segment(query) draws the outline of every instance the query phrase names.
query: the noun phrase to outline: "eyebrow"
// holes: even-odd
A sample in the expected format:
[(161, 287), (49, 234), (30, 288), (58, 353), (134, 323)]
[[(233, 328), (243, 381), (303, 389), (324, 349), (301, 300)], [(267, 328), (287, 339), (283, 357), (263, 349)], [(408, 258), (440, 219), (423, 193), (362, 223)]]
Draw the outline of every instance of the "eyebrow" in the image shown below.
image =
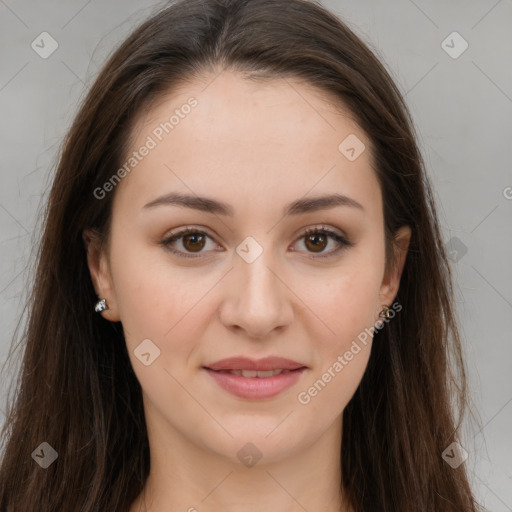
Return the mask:
[[(234, 216), (234, 210), (231, 205), (209, 198), (183, 194), (181, 193), (170, 193), (157, 198), (146, 204), (142, 209), (150, 209), (159, 206), (179, 206), (226, 216)], [(296, 215), (343, 206), (352, 207), (364, 211), (363, 206), (355, 200), (345, 195), (339, 194), (333, 194), (329, 195), (321, 196), (305, 199), (299, 199), (294, 201), (285, 207), (283, 211), (284, 216)]]

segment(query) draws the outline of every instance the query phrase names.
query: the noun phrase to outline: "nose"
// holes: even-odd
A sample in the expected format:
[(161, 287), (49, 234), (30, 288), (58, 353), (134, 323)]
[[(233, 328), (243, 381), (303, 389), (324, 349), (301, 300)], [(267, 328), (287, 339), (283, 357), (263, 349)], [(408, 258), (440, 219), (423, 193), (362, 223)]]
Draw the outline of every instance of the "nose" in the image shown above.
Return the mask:
[(247, 263), (235, 253), (234, 258), (234, 267), (225, 283), (224, 298), (220, 306), (219, 314), (221, 322), (230, 330), (243, 331), (247, 337), (259, 339), (271, 336), (273, 331), (281, 331), (293, 321), (293, 308), (291, 300), (293, 294), (287, 286), (284, 276), (280, 275), (279, 269), (267, 255), (270, 251), (265, 250), (253, 263)]

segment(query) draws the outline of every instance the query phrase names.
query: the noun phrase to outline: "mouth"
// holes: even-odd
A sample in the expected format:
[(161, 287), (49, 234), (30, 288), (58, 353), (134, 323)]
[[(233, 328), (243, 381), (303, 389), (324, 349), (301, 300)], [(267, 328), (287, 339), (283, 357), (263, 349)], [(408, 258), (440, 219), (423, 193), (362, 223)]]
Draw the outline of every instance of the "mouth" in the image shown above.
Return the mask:
[(259, 359), (254, 359), (243, 356), (237, 356), (224, 359), (206, 365), (203, 367), (216, 371), (255, 371), (259, 372), (272, 371), (279, 371), (294, 370), (305, 367), (305, 365), (296, 361), (287, 358), (276, 356), (269, 356)]
[(223, 360), (202, 367), (224, 391), (240, 398), (255, 400), (261, 400), (275, 397), (296, 384), (300, 377), (308, 368), (300, 363), (287, 359), (274, 357), (270, 357), (258, 360), (253, 360), (246, 358), (238, 357)]
[(294, 372), (306, 368), (303, 367), (291, 370), (285, 369), (263, 370), (265, 371), (251, 370), (246, 369), (228, 370), (212, 370), (211, 368), (205, 367), (208, 370), (215, 371), (219, 373), (225, 373), (240, 376), (247, 378), (267, 378), (286, 373)]

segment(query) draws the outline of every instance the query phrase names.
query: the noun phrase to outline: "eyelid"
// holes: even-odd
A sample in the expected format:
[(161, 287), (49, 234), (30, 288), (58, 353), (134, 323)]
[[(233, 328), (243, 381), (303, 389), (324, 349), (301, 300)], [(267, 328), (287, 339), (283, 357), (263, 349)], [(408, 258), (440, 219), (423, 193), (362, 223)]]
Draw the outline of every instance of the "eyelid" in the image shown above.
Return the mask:
[[(346, 249), (355, 245), (340, 230), (323, 225), (315, 225), (304, 228), (300, 231), (292, 245), (294, 245), (303, 238), (312, 234), (321, 233), (325, 233), (327, 237), (333, 239), (339, 244), (337, 248), (325, 253), (318, 253), (310, 252), (307, 257), (316, 260), (323, 258), (328, 258), (338, 254), (341, 250)], [(205, 252), (192, 253), (174, 249), (170, 247), (170, 243), (175, 241), (191, 233), (203, 235), (209, 238), (216, 243), (213, 236), (210, 235), (206, 229), (192, 226), (186, 226), (166, 235), (160, 244), (165, 247), (168, 251), (181, 257), (190, 258), (198, 258), (205, 257)]]

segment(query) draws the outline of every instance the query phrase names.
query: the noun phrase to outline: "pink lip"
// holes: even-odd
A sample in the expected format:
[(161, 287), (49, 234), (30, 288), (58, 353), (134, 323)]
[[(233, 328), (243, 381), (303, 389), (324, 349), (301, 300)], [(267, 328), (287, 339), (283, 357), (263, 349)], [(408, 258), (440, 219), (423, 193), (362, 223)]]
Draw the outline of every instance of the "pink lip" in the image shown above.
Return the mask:
[(224, 373), (206, 368), (205, 369), (223, 389), (238, 397), (248, 399), (262, 399), (274, 397), (295, 384), (303, 372), (307, 368), (303, 367), (298, 369), (285, 372), (271, 377), (261, 378), (257, 377), (251, 378), (236, 375), (228, 373)]
[[(300, 363), (280, 357), (268, 357), (258, 360), (254, 360), (243, 357), (232, 357), (203, 367), (213, 378), (221, 388), (240, 398), (251, 399), (263, 399), (273, 397), (294, 385), (298, 380), (306, 367)], [(234, 370), (251, 370), (266, 371), (282, 369), (287, 371), (275, 376), (261, 378), (257, 377), (251, 378), (228, 373), (225, 371)]]

